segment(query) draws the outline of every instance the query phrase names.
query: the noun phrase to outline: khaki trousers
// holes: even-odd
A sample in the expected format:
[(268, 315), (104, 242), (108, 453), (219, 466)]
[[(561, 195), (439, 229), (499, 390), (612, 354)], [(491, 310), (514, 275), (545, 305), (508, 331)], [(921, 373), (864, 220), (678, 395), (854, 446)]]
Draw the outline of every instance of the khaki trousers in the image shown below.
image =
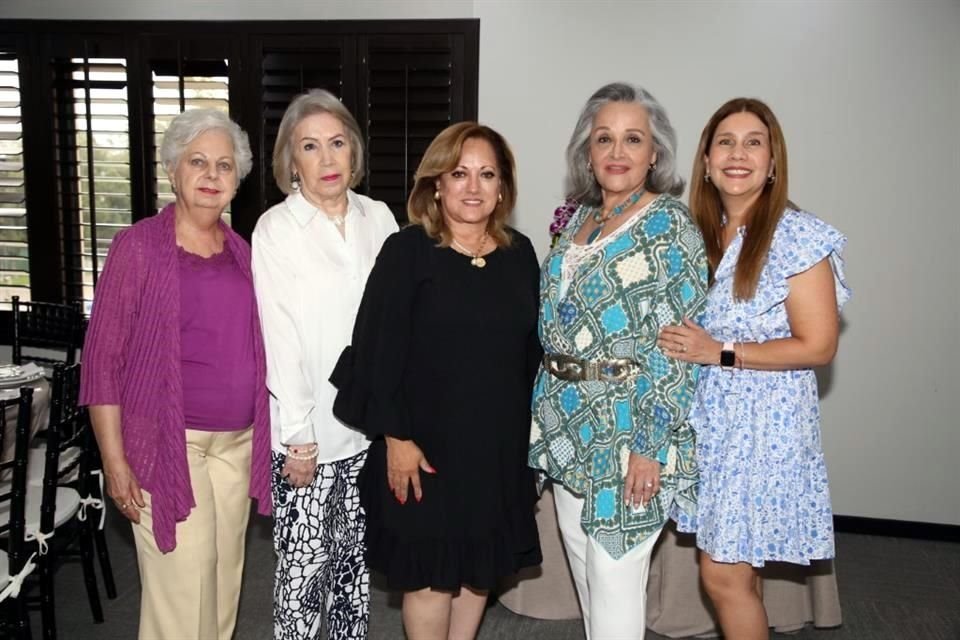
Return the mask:
[(243, 571), (245, 537), (250, 508), (249, 482), (252, 441), (252, 428), (239, 431), (215, 432), (186, 429), (188, 468), (196, 505), (187, 519), (176, 526), (176, 549), (166, 554), (159, 551), (152, 532), (153, 522), (150, 495), (143, 491), (146, 507), (141, 510), (140, 523), (133, 525), (142, 589), (139, 640), (231, 640), (235, 626)]

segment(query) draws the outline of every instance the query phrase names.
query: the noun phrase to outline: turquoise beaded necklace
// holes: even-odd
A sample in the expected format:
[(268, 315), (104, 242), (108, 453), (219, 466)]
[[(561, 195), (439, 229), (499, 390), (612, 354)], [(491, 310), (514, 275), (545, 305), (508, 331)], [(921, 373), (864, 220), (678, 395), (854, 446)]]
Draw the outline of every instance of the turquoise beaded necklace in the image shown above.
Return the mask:
[(585, 240), (587, 245), (591, 244), (599, 238), (602, 233), (607, 221), (611, 219), (619, 216), (626, 210), (638, 202), (641, 197), (645, 194), (645, 188), (640, 186), (626, 201), (615, 207), (606, 215), (602, 215), (602, 207), (595, 208), (591, 214), (593, 219), (599, 226), (594, 229)]

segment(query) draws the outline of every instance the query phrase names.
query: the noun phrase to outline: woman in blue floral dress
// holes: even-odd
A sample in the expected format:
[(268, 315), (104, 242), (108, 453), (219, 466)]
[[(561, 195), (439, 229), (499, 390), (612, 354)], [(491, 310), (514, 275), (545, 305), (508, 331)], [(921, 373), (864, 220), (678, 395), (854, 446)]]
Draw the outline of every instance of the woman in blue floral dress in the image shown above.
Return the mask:
[(659, 345), (667, 355), (681, 361), (703, 365), (689, 420), (696, 434), (700, 485), (697, 509), (697, 541), (703, 585), (715, 606), (725, 637), (743, 640), (769, 637), (758, 569), (770, 560), (802, 564), (834, 556), (832, 517), (825, 464), (820, 439), (817, 383), (813, 368), (832, 361), (838, 342), (840, 309), (849, 297), (840, 256), (847, 240), (839, 231), (787, 201), (787, 155), (782, 131), (772, 111), (759, 100), (739, 98), (724, 104), (712, 117), (703, 131), (694, 165), (690, 202), (692, 215), (703, 233), (712, 278), (702, 328), (690, 320), (661, 330)]

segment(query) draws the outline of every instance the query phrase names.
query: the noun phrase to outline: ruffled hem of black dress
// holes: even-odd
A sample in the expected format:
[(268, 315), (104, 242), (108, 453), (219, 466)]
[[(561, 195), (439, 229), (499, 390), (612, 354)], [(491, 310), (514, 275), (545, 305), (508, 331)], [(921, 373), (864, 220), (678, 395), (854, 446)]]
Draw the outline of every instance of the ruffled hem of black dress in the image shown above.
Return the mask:
[(397, 591), (411, 591), (429, 587), (440, 590), (457, 591), (462, 585), (481, 590), (495, 589), (502, 578), (512, 575), (524, 568), (541, 565), (542, 557), (538, 538), (535, 534), (531, 543), (520, 544), (504, 535), (494, 535), (481, 539), (446, 540), (429, 538), (411, 539), (399, 536), (383, 528), (368, 527), (366, 537), (368, 567), (385, 575), (389, 589)]

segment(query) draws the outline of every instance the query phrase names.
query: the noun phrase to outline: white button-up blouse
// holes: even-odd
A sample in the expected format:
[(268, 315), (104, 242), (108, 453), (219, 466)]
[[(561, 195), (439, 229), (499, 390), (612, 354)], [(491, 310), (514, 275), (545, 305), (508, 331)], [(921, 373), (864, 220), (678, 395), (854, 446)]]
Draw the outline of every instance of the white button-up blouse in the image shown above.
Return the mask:
[(319, 464), (348, 458), (366, 449), (368, 441), (362, 433), (347, 426), (334, 417), (332, 410), (336, 389), (327, 381), (342, 350), (349, 344), (364, 286), (384, 240), (399, 228), (386, 204), (349, 191), (343, 238), (332, 220), (296, 192), (261, 215), (252, 236), (252, 267), (267, 357), (267, 385), (270, 395), (273, 450), (284, 453), (287, 445), (315, 442), (319, 445)]

